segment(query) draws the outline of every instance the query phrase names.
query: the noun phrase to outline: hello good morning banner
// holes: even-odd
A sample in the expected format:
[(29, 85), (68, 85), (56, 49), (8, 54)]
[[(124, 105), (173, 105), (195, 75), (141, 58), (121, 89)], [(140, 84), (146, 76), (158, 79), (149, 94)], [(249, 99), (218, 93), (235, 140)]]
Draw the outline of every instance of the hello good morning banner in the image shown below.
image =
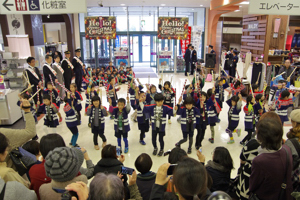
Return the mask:
[(187, 39), (188, 35), (188, 18), (172, 17), (159, 17), (158, 20), (158, 39), (179, 39), (177, 40)]

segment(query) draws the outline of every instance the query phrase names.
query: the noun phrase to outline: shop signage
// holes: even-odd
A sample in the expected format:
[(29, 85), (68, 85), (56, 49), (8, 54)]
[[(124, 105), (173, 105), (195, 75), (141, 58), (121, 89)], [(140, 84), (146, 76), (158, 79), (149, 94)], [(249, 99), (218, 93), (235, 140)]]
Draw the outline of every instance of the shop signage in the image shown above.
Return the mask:
[(188, 28), (188, 36), (186, 40), (180, 40), (181, 49), (182, 53), (182, 55), (184, 55), (189, 44), (191, 44), (191, 36), (192, 28), (190, 25)]
[(299, 0), (295, 0), (279, 1), (277, 2), (273, 0), (251, 0), (249, 6), (248, 14), (254, 14), (273, 15), (300, 15), (300, 2)]
[(75, 13), (86, 13), (87, 9), (86, 0), (3, 0), (0, 5), (0, 14), (54, 14)]
[(106, 17), (98, 16), (100, 17), (86, 17), (85, 20), (85, 38), (88, 39), (116, 39), (116, 17), (112, 16)]
[(4, 79), (3, 75), (0, 75), (0, 83), (4, 83)]
[(158, 39), (179, 39), (179, 40), (183, 39), (187, 39), (188, 35), (188, 18), (170, 17), (159, 17), (158, 20)]
[(251, 31), (257, 31), (258, 29), (259, 22), (249, 22), (248, 25), (248, 30)]

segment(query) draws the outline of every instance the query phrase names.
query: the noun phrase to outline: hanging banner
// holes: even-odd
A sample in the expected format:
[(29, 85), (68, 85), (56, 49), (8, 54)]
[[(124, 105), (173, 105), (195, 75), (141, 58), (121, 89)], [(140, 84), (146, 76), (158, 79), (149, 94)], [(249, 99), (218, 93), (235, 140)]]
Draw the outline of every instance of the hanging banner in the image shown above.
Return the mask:
[(187, 39), (188, 35), (188, 18), (172, 17), (159, 17), (158, 20), (158, 39), (179, 39), (179, 40), (183, 39)]
[(300, 1), (298, 0), (291, 0), (276, 2), (273, 0), (251, 0), (249, 4), (248, 14), (253, 14), (272, 15), (300, 15)]
[(85, 20), (85, 38), (88, 39), (116, 39), (116, 17), (112, 16), (106, 17), (98, 16), (100, 17), (86, 17)]
[(182, 53), (182, 55), (184, 55), (189, 44), (191, 44), (191, 36), (192, 28), (190, 25), (188, 28), (188, 36), (186, 40), (180, 40), (181, 49)]

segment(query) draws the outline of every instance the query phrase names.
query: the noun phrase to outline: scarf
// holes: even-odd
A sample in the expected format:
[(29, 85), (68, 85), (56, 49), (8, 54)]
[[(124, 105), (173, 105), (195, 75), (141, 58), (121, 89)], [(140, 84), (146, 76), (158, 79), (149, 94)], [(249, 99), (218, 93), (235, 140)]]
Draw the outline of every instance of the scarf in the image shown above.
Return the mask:
[(62, 61), (66, 61), (68, 64), (72, 69), (73, 71), (74, 67), (70, 61), (66, 58)]

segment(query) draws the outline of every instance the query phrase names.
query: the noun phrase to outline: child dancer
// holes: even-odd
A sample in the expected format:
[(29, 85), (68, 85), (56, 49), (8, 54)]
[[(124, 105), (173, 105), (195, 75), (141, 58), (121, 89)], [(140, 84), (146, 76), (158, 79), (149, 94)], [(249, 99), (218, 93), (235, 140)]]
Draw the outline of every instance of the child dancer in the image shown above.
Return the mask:
[(190, 96), (185, 99), (181, 108), (180, 105), (180, 104), (182, 100), (182, 97), (180, 97), (178, 104), (175, 108), (176, 111), (177, 109), (177, 114), (180, 115), (181, 115), (181, 127), (183, 135), (183, 139), (176, 143), (175, 146), (180, 148), (181, 144), (185, 143), (187, 141), (187, 137), (189, 137), (189, 145), (187, 153), (190, 154), (192, 153), (192, 148), (194, 131), (196, 127), (196, 116), (199, 116), (199, 110), (195, 107), (194, 106), (194, 102), (193, 97)]
[(235, 83), (231, 83), (231, 88), (232, 94), (233, 96), (237, 96), (239, 95), (241, 91), (245, 89), (245, 87), (241, 82), (241, 80), (238, 80), (238, 79), (233, 82)]
[[(119, 88), (115, 88), (115, 79), (113, 77), (109, 77), (108, 79), (109, 85), (107, 85), (107, 92), (109, 96), (107, 97), (109, 102), (109, 99), (111, 99), (112, 105), (114, 107), (116, 107), (118, 98), (117, 93), (118, 90), (119, 92)], [(112, 115), (111, 114), (110, 119), (114, 119), (114, 116)]]
[[(121, 153), (121, 139), (123, 136), (123, 142), (124, 140), (125, 146), (124, 153), (128, 153), (129, 149), (128, 140), (128, 132), (130, 131), (130, 127), (128, 118), (128, 114), (129, 114), (131, 109), (130, 107), (130, 103), (128, 95), (127, 98), (127, 104), (126, 105), (126, 100), (124, 98), (120, 98), (118, 101), (117, 107), (114, 107), (113, 110), (112, 115), (114, 118), (114, 123), (115, 137), (117, 137), (118, 147)], [(110, 106), (112, 106), (112, 101), (113, 100), (109, 99)]]
[(253, 107), (254, 111), (255, 119), (255, 121), (257, 124), (262, 114), (266, 112), (262, 101), (264, 100), (264, 96), (262, 94), (258, 94), (257, 96), (256, 94), (255, 100), (256, 102)]
[(137, 121), (137, 112), (136, 108), (137, 110), (136, 101), (136, 93), (137, 93), (143, 89), (143, 87), (140, 82), (138, 78), (137, 80), (139, 84), (139, 86), (136, 86), (135, 82), (134, 84), (134, 80), (133, 78), (130, 84), (129, 92), (130, 96), (130, 102), (132, 109), (133, 107), (134, 112), (132, 116), (132, 118), (136, 123)]
[[(226, 102), (230, 108), (228, 112), (228, 126), (226, 130), (230, 137), (230, 141), (226, 143), (228, 144), (232, 144), (234, 143), (233, 134), (232, 134), (233, 132), (237, 127), (239, 123), (239, 114), (241, 110), (242, 102), (242, 95), (240, 94), (237, 96), (233, 96), (230, 98), (231, 95), (229, 95), (230, 100), (229, 98)], [(237, 133), (239, 137), (240, 135), (240, 130), (238, 131), (237, 129)]]
[(72, 83), (70, 86), (71, 95), (73, 99), (72, 100), (72, 107), (74, 107), (75, 108), (78, 120), (78, 125), (81, 125), (81, 114), (80, 112), (82, 109), (81, 101), (83, 100), (81, 94), (77, 91), (77, 87), (76, 84)]
[[(159, 82), (160, 80), (159, 89), (161, 90), (164, 97), (164, 105), (166, 105), (172, 108), (173, 108), (173, 105), (172, 100), (174, 97), (175, 96), (173, 91), (171, 87), (171, 83), (168, 81), (167, 80), (164, 84), (164, 87), (162, 87), (161, 83), (162, 79), (160, 78)], [(168, 115), (168, 123), (171, 124), (171, 117), (172, 116)]]
[(66, 112), (66, 116), (65, 118), (66, 124), (68, 128), (72, 133), (72, 136), (70, 144), (71, 145), (74, 147), (79, 147), (79, 144), (78, 146), (77, 141), (79, 133), (77, 126), (78, 124), (77, 118), (75, 112), (75, 111), (72, 107), (72, 99), (71, 101), (70, 93), (67, 93), (67, 95), (64, 100), (65, 104), (64, 109), (65, 114)]
[[(49, 133), (56, 133), (56, 128), (59, 124), (58, 119), (56, 113), (58, 112), (58, 108), (56, 104), (55, 103), (51, 103), (51, 99), (50, 95), (44, 94), (43, 97), (43, 104), (40, 104), (39, 100), (37, 103), (37, 109), (41, 112), (45, 114), (44, 119), (44, 124), (46, 127), (45, 131), (46, 131), (47, 135)], [(49, 127), (49, 132), (48, 130)]]
[(289, 121), (288, 116), (288, 109), (289, 107), (293, 107), (293, 102), (296, 98), (298, 96), (299, 92), (296, 92), (293, 98), (290, 98), (290, 92), (287, 90), (285, 90), (281, 92), (280, 97), (276, 102), (275, 104), (276, 106), (276, 112), (279, 116), (281, 120), (283, 126), (284, 124), (284, 122)]
[(47, 84), (47, 88), (48, 89), (44, 90), (44, 94), (46, 94), (50, 95), (51, 99), (51, 103), (55, 103), (57, 105), (58, 109), (57, 115), (59, 116), (59, 123), (62, 122), (62, 117), (60, 112), (59, 111), (61, 101), (60, 100), (59, 95), (59, 91), (57, 91), (56, 87), (53, 86), (51, 82), (48, 82)]
[(86, 91), (86, 98), (85, 109), (86, 113), (87, 111), (88, 106), (92, 104), (92, 97), (97, 96), (98, 96), (98, 92), (101, 90), (99, 88), (96, 92), (95, 87), (95, 85), (91, 82), (90, 82), (87, 90)]
[(155, 85), (151, 85), (147, 92), (146, 99), (147, 105), (155, 104), (154, 97), (157, 93), (156, 87)]
[(89, 78), (87, 74), (86, 73), (83, 77), (82, 82), (82, 87), (85, 91), (87, 88), (87, 86), (89, 83), (90, 78)]
[(196, 126), (197, 126), (197, 133), (195, 145), (195, 146), (198, 151), (201, 146), (202, 148), (202, 142), (204, 138), (209, 118), (208, 117), (206, 106), (207, 95), (205, 92), (201, 92), (201, 96), (200, 94), (197, 102), (196, 105), (196, 106), (199, 110), (200, 114), (200, 117), (196, 117), (196, 119), (198, 122)]
[[(145, 133), (149, 131), (150, 126), (149, 125), (149, 121), (150, 117), (149, 113), (144, 114), (141, 110), (137, 110), (137, 114), (138, 128), (141, 132), (140, 135), (140, 144), (145, 145), (146, 145), (145, 141), (144, 143)], [(136, 105), (139, 105), (139, 101), (141, 98), (141, 102), (145, 105), (146, 105), (146, 96), (144, 92), (142, 91), (141, 90), (139, 94), (137, 91), (136, 96)]]
[[(229, 87), (229, 86), (226, 79), (219, 76), (215, 84), (215, 95), (216, 101), (217, 101), (221, 108), (222, 110), (223, 106), (223, 103), (225, 98), (224, 97), (224, 90)], [(218, 124), (221, 120), (219, 119), (219, 115), (218, 113), (218, 118), (217, 122)]]
[(216, 126), (216, 123), (218, 120), (217, 116), (219, 112), (220, 114), (221, 108), (215, 98), (214, 89), (214, 88), (213, 89), (209, 89), (207, 92), (207, 95), (208, 99), (206, 103), (207, 108), (208, 118), (209, 123), (211, 132), (211, 138), (209, 138), (209, 142), (214, 143), (214, 139), (215, 133), (214, 126)]
[(140, 109), (144, 114), (148, 114), (147, 113), (151, 115), (152, 129), (152, 143), (154, 148), (153, 155), (157, 155), (158, 150), (156, 140), (157, 142), (157, 135), (159, 135), (160, 149), (158, 156), (162, 156), (164, 152), (164, 140), (163, 138), (165, 135), (166, 115), (173, 116), (173, 114), (177, 111), (173, 111), (171, 107), (164, 105), (163, 106), (164, 98), (163, 94), (159, 93), (155, 94), (154, 98), (155, 104), (147, 105), (144, 106), (142, 97), (140, 101), (138, 108), (138, 112)]
[(102, 144), (102, 148), (104, 148), (106, 144), (106, 138), (104, 134), (105, 122), (105, 121), (104, 117), (109, 115), (108, 114), (105, 108), (101, 105), (101, 101), (99, 96), (97, 95), (92, 97), (92, 104), (88, 106), (87, 113), (90, 117), (90, 121), (89, 122), (91, 125), (92, 132), (94, 135), (93, 140), (95, 149), (98, 150), (100, 149), (98, 145), (98, 134), (101, 139), (102, 139), (103, 143)]
[(245, 130), (248, 134), (246, 135), (240, 143), (241, 145), (245, 145), (251, 139), (252, 135), (255, 131), (255, 127), (254, 110), (253, 105), (255, 102), (254, 96), (250, 95), (246, 98), (246, 104), (243, 109), (245, 113), (245, 121), (244, 119)]

